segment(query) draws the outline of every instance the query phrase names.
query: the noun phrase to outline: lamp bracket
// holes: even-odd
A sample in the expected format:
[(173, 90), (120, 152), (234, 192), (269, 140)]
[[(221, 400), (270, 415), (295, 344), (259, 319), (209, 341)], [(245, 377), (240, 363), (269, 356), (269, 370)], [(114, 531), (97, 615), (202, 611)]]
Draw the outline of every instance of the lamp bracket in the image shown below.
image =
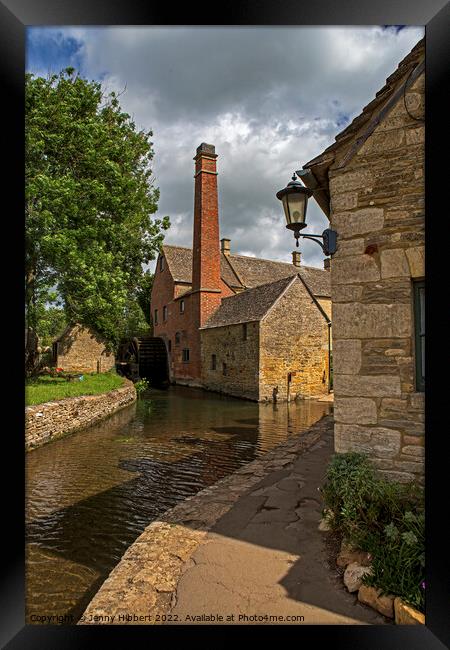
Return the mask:
[[(294, 230), (294, 235), (296, 239), (296, 246), (298, 247), (299, 243), (298, 242), (299, 237), (301, 237), (312, 240), (320, 245), (326, 257), (327, 256), (331, 256), (336, 252), (337, 248), (337, 232), (333, 230), (329, 229), (325, 229), (321, 235), (309, 234), (304, 234), (300, 233), (300, 228), (297, 227), (296, 229), (292, 228), (293, 223), (290, 228)], [(318, 240), (322, 239), (323, 243)], [(306, 224), (302, 224), (303, 228)]]

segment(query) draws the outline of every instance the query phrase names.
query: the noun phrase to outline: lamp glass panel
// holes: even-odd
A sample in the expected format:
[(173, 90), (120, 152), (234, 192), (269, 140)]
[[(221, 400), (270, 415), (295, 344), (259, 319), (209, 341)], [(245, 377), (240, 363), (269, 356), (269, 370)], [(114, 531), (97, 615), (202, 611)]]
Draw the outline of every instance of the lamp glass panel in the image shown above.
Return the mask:
[(289, 193), (284, 196), (282, 200), (286, 218), (287, 224), (298, 223), (304, 223), (306, 210), (306, 195), (303, 193)]

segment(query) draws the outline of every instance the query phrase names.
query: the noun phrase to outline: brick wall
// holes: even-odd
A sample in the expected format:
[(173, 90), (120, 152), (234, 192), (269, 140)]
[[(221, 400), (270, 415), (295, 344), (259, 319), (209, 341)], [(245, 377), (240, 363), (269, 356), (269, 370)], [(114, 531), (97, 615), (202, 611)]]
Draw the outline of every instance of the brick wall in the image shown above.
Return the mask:
[[(278, 400), (295, 399), (296, 396), (307, 396), (328, 394), (328, 327), (324, 317), (300, 280), (289, 287), (264, 318), (261, 323), (261, 341), (259, 381), (260, 385), (259, 396), (260, 400), (272, 400), (275, 391)], [(287, 382), (289, 373), (291, 373), (291, 382)]]
[[(257, 401), (259, 399), (258, 382), (259, 346), (259, 322), (247, 323), (247, 339), (244, 340), (242, 324), (233, 325), (201, 330), (202, 355), (202, 382), (205, 388), (239, 397), (243, 397)], [(212, 354), (216, 354), (216, 370), (212, 368)], [(223, 363), (226, 363), (226, 374), (223, 374)]]
[(89, 328), (79, 325), (75, 325), (65, 332), (58, 343), (58, 352), (56, 365), (69, 372), (106, 372), (115, 366), (115, 355), (107, 350), (103, 341)]
[[(200, 385), (200, 363), (199, 302), (198, 294), (187, 293), (183, 296), (184, 304), (184, 312), (180, 312), (180, 300), (175, 300), (190, 289), (189, 285), (174, 282), (173, 278), (166, 264), (161, 272), (158, 259), (155, 272), (151, 303), (152, 315), (154, 317), (154, 310), (158, 309), (158, 324), (154, 326), (154, 335), (163, 338), (168, 349), (170, 340), (170, 352), (168, 350), (170, 381), (195, 385)], [(233, 295), (232, 290), (220, 279), (220, 288), (222, 297)], [(185, 348), (190, 350), (190, 361), (186, 364), (182, 359), (182, 352)], [(167, 306), (167, 321), (163, 320), (163, 306)], [(180, 332), (180, 344), (176, 343), (176, 332)], [(206, 313), (205, 302), (202, 306)], [(213, 303), (214, 310), (217, 307)]]
[(26, 407), (25, 418), (25, 449), (29, 450), (47, 443), (64, 435), (92, 425), (136, 400), (136, 391), (132, 382), (125, 380), (125, 386), (103, 394), (70, 398)]
[[(338, 452), (353, 450), (368, 452), (381, 472), (388, 477), (401, 481), (422, 478), (424, 470), (424, 393), (416, 390), (412, 279), (424, 278), (424, 124), (413, 119), (406, 113), (402, 97), (345, 168), (337, 169), (339, 158), (330, 170), (331, 227), (338, 231), (338, 249), (331, 263), (335, 413), (335, 445)], [(406, 102), (414, 116), (424, 116), (424, 74), (407, 91)]]

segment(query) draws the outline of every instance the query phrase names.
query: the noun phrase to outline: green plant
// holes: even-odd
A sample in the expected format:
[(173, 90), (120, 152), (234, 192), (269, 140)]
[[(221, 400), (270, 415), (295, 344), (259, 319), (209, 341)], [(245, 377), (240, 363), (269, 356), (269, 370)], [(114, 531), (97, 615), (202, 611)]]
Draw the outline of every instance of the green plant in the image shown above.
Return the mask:
[(365, 583), (381, 588), (383, 592), (398, 595), (418, 609), (423, 609), (424, 599), (424, 590), (422, 586), (424, 575), (424, 515), (422, 490), (414, 484), (401, 484), (380, 478), (366, 455), (352, 452), (344, 454), (337, 454), (332, 459), (326, 473), (326, 478), (322, 491), (327, 511), (327, 518), (332, 528), (355, 546), (372, 554), (372, 573), (364, 579)]
[(35, 364), (37, 335), (50, 340), (67, 322), (74, 321), (92, 326), (112, 347), (119, 342), (122, 332), (138, 331), (149, 326), (137, 301), (150, 285), (150, 274), (143, 271), (143, 265), (154, 259), (159, 250), (169, 223), (168, 217), (156, 218), (159, 196), (152, 170), (153, 151), (152, 132), (138, 129), (131, 116), (122, 110), (117, 92), (108, 93), (101, 83), (83, 78), (73, 67), (44, 78), (27, 73), (25, 80), (25, 240), (26, 244), (25, 269), (26, 324), (27, 332), (26, 365), (30, 373)]
[(365, 577), (364, 582), (369, 585), (373, 585), (381, 589), (383, 593), (389, 593), (401, 596), (404, 600), (423, 612), (424, 605), (424, 591), (425, 583), (423, 579), (425, 563), (424, 541), (425, 533), (425, 523), (424, 513), (407, 510), (403, 515), (402, 520), (396, 524), (392, 522), (385, 527), (383, 538), (374, 538), (370, 549), (373, 555), (372, 568), (372, 574)]
[(138, 396), (145, 391), (149, 389), (150, 385), (149, 381), (147, 379), (143, 378), (136, 382), (134, 385), (137, 392)]

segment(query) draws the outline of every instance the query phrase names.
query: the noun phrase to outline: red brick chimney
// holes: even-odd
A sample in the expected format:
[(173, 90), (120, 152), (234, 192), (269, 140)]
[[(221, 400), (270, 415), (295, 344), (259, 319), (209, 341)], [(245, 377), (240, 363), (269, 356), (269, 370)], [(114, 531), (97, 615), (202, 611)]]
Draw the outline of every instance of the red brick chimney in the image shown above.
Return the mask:
[(217, 178), (216, 163), (217, 155), (213, 145), (202, 143), (197, 149), (195, 159), (195, 186), (194, 209), (193, 258), (192, 281), (192, 291), (220, 291), (220, 258), (219, 235)]
[(191, 301), (192, 309), (191, 313), (193, 330), (191, 341), (191, 357), (190, 370), (192, 378), (201, 378), (200, 335), (199, 329), (220, 305), (222, 296), (221, 287), (219, 231), (217, 178), (216, 163), (217, 156), (214, 145), (202, 143), (197, 149), (195, 158), (195, 176), (193, 247), (192, 290)]

